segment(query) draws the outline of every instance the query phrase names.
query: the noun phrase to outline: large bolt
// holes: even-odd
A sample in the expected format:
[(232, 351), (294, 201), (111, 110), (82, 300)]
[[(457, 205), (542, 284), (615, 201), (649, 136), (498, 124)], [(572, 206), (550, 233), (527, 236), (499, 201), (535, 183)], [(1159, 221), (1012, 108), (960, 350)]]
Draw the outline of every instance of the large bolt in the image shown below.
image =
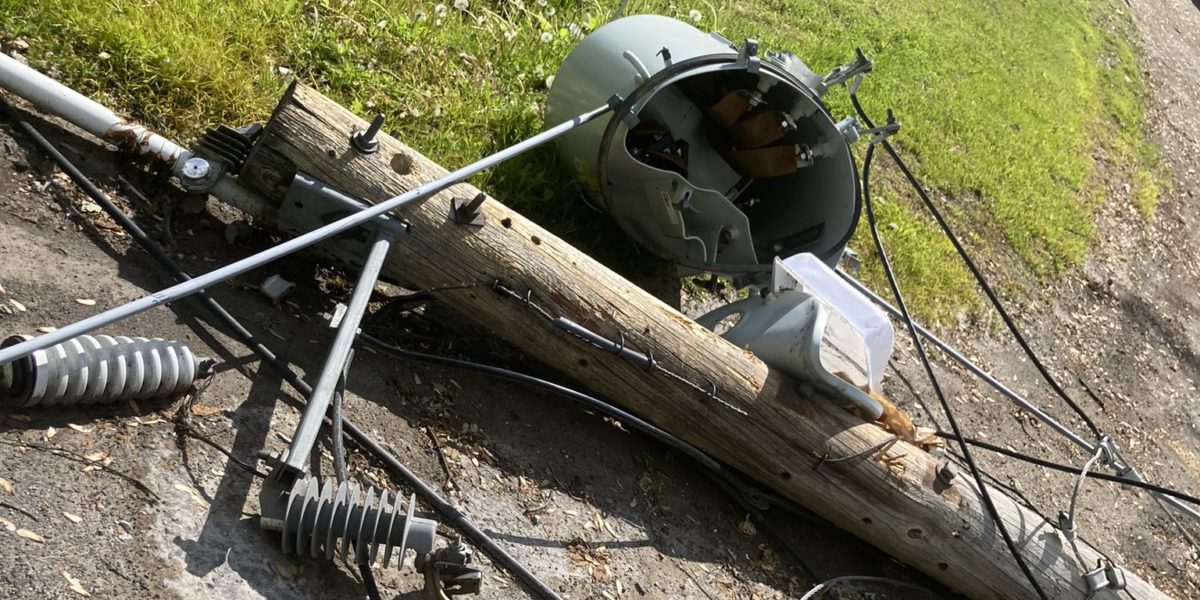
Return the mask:
[(356, 132), (351, 137), (351, 145), (362, 154), (371, 154), (378, 150), (378, 142), (375, 138), (383, 126), (385, 118), (381, 113), (375, 117), (365, 132)]
[(956, 464), (948, 460), (944, 460), (937, 468), (937, 475), (938, 479), (947, 484), (951, 484), (957, 475), (957, 468)]

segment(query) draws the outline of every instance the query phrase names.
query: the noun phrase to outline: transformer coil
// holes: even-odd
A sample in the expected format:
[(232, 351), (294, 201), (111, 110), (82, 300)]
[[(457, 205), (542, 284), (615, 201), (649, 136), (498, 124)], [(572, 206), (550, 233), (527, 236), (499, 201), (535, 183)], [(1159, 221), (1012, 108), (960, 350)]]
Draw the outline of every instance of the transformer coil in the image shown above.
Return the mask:
[(381, 566), (387, 569), (395, 552), (397, 569), (403, 567), (405, 551), (412, 548), (419, 556), (433, 551), (437, 526), (436, 521), (414, 516), (416, 496), (411, 496), (407, 503), (402, 503), (400, 494), (352, 482), (337, 483), (329, 478), (322, 484), (312, 476), (297, 479), (287, 496), (285, 517), (282, 526), (282, 550), (287, 553), (332, 559), (335, 555), (345, 560), (354, 559), (375, 564), (381, 545), (384, 549)]
[[(44, 405), (92, 404), (163, 397), (183, 393), (202, 372), (201, 364), (183, 342), (137, 337), (83, 335), (0, 366), (0, 406), (23, 407)], [(1, 347), (7, 347), (33, 338), (18, 334), (5, 340)]]

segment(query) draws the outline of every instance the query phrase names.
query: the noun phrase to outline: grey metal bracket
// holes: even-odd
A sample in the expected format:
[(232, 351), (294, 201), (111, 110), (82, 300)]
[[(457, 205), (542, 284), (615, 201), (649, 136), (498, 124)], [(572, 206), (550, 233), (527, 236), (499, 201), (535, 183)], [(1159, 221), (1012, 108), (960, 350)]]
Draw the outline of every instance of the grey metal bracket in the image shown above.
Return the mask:
[(749, 73), (753, 74), (758, 73), (761, 63), (757, 55), (759, 44), (755, 39), (746, 39), (740, 48), (738, 58), (736, 64), (739, 68), (743, 68)]
[(819, 85), (818, 95), (822, 95), (831, 88), (851, 80), (851, 91), (856, 92), (858, 87), (861, 83), (863, 76), (873, 70), (874, 63), (864, 54), (860, 48), (856, 48), (854, 61), (837, 67), (825, 76)]
[[(339, 192), (303, 173), (297, 173), (284, 199), (274, 216), (275, 225), (285, 231), (310, 231), (347, 216), (360, 212), (369, 206), (364, 203)], [(398, 238), (407, 232), (407, 223), (399, 218), (384, 215), (353, 230), (330, 240), (314, 248), (350, 265), (360, 264), (368, 249), (369, 241), (377, 231), (385, 230)]]
[(739, 321), (721, 336), (740, 347), (748, 349), (765, 362), (802, 382), (806, 382), (823, 391), (843, 407), (860, 410), (866, 418), (874, 420), (882, 416), (883, 406), (860, 389), (829, 371), (822, 360), (822, 347), (831, 311), (816, 296), (786, 286), (788, 282), (780, 276), (781, 262), (776, 258), (776, 283), (766, 296), (753, 297), (721, 307), (696, 319), (697, 323), (711, 330), (728, 317), (737, 316)]

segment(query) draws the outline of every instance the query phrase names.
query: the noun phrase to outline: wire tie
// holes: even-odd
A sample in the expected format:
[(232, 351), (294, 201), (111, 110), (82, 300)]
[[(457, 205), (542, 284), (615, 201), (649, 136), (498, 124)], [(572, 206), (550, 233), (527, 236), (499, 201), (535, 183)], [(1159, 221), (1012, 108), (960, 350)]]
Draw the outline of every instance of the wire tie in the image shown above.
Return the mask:
[(830, 457), (828, 453), (823, 454), (819, 455), (817, 463), (813, 467), (814, 471), (819, 471), (821, 467)]

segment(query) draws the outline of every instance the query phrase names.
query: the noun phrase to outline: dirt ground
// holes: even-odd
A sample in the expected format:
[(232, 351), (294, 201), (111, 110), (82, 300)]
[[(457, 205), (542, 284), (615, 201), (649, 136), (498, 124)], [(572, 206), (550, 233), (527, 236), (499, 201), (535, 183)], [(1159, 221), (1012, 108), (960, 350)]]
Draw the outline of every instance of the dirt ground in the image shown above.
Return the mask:
[[(818, 580), (843, 575), (877, 575), (914, 581), (946, 596), (944, 589), (816, 518), (770, 512), (766, 523), (749, 524), (745, 510), (675, 453), (558, 399), (465, 373), (409, 364), (361, 351), (355, 361), (346, 412), (566, 598), (799, 598)], [(283, 555), (276, 535), (257, 528), (259, 482), (220, 454), (192, 440), (182, 444), (171, 419), (181, 399), (166, 402), (0, 412), (0, 476), (13, 486), (0, 492), (0, 591), (12, 598), (81, 597), (76, 586), (99, 598), (350, 598), (363, 596), (357, 572), (339, 563)], [(1153, 99), (1149, 115), (1153, 136), (1174, 169), (1174, 186), (1149, 224), (1130, 207), (1127, 186), (1114, 181), (1100, 227), (1103, 237), (1085, 269), (1040, 292), (1016, 312), (1053, 371), (1149, 480), (1188, 491), (1200, 491), (1200, 459), (1193, 400), (1200, 372), (1199, 249), (1200, 180), (1192, 159), (1200, 148), (1200, 8), (1188, 0), (1132, 0)], [(166, 286), (167, 277), (22, 136), (0, 123), (0, 333), (16, 334), (67, 323)], [(181, 339), (220, 365), (192, 416), (213, 439), (242, 458), (284, 449), (299, 417), (299, 397), (215, 326), (198, 304), (186, 300), (108, 328), (105, 333)], [(59, 124), (30, 115), (31, 120), (145, 225), (192, 272), (205, 271), (272, 243), (267, 234), (233, 225), (239, 215), (210, 199), (207, 205), (124, 165), (126, 159)], [(301, 255), (209, 291), (286, 360), (305, 374), (319, 368), (331, 334), (321, 315), (349, 293), (338, 274)], [(1156, 505), (1151, 496), (1091, 482), (1083, 493), (1079, 531), (1118, 562), (1178, 598), (1200, 597), (1196, 523)], [(965, 429), (974, 436), (1061, 462), (1081, 465), (1086, 456), (941, 359), (937, 365)], [(378, 326), (431, 351), (469, 357), (551, 377), (555, 375), (431, 305), (425, 315), (396, 311)], [(1002, 333), (984, 337), (978, 329), (947, 334), (1004, 381), (1082, 433), (1086, 430), (1052, 396)], [(982, 465), (1051, 516), (1066, 508), (1074, 478), (983, 454)], [(935, 408), (909, 346), (901, 342), (886, 391), (923, 424), (932, 424), (917, 398)], [(410, 555), (403, 569), (376, 572), (386, 598), (421, 598)], [(519, 585), (480, 555), (485, 574), (483, 598), (525, 598)], [(275, 272), (299, 284), (288, 302), (277, 308), (252, 288)], [(400, 486), (352, 447), (350, 468), (377, 485)], [(61, 448), (106, 462), (110, 472), (45, 449)], [(322, 472), (329, 476), (328, 446), (324, 446)], [(377, 309), (394, 291), (377, 293)], [(791, 540), (795, 556), (772, 532)]]

